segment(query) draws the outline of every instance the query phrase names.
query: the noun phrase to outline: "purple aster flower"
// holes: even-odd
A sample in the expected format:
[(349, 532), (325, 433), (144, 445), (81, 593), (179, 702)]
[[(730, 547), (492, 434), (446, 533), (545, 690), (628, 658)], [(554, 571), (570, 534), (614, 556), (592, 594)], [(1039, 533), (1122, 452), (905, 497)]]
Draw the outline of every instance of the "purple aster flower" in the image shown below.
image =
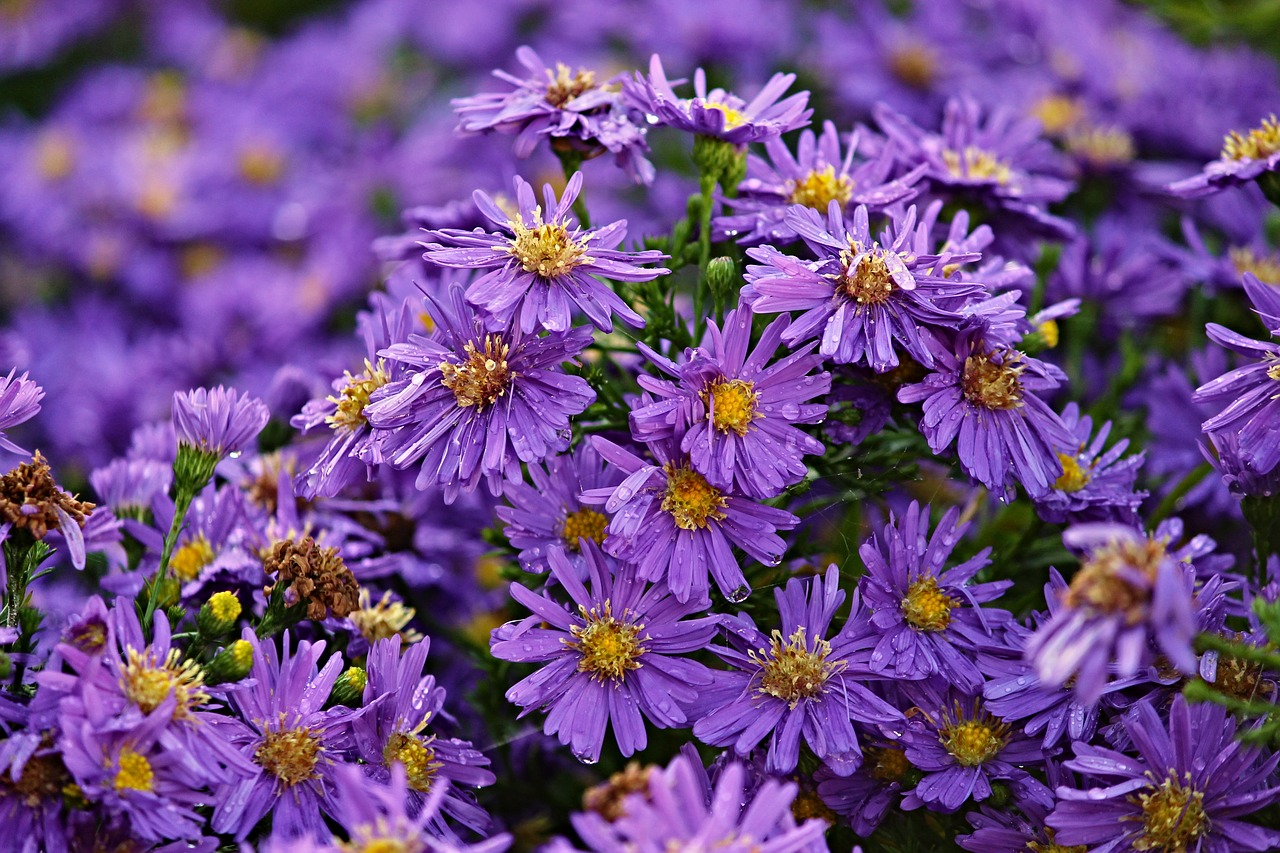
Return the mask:
[(13, 368), (7, 376), (0, 379), (0, 449), (20, 454), (27, 455), (27, 451), (19, 447), (6, 437), (5, 431), (34, 417), (41, 409), (40, 403), (44, 395), (44, 389), (28, 377), (27, 372), (15, 377), (17, 368)]
[(903, 809), (913, 809), (923, 805), (942, 812), (955, 812), (967, 801), (979, 802), (992, 796), (991, 782), (999, 780), (1009, 783), (1019, 799), (1029, 799), (1047, 807), (1053, 802), (1051, 791), (1019, 765), (1042, 763), (1043, 757), (1039, 744), (1012, 729), (1008, 723), (989, 713), (979, 699), (952, 688), (940, 691), (929, 689), (929, 682), (918, 682), (905, 687), (920, 712), (909, 719), (902, 741), (907, 760), (924, 775), (904, 798)]
[(69, 853), (70, 826), (63, 805), (63, 789), (74, 782), (55, 743), (55, 731), (40, 732), (29, 730), (10, 733), (0, 745), (0, 821), (12, 838), (20, 840), (14, 849), (21, 853)]
[[(464, 740), (441, 738), (427, 732), (428, 725), (435, 723), (445, 700), (445, 689), (436, 685), (435, 677), (422, 674), (430, 643), (425, 639), (409, 646), (401, 656), (401, 637), (397, 635), (375, 642), (368, 653), (363, 704), (368, 711), (351, 722), (351, 734), (357, 754), (367, 764), (366, 774), (382, 782), (397, 776), (396, 768), (403, 768), (407, 787), (406, 808), (416, 808), (438, 788), (445, 791), (442, 800), (435, 798), (435, 811), (449, 816), (478, 831), (486, 831), (492, 820), (458, 785), (483, 786), (492, 784), (496, 777), (486, 768), (490, 761)], [(437, 816), (437, 829), (445, 825)]]
[(1076, 697), (1084, 704), (1094, 704), (1104, 691), (1110, 669), (1123, 679), (1134, 675), (1153, 659), (1152, 641), (1177, 669), (1191, 675), (1197, 666), (1190, 644), (1198, 629), (1196, 571), (1180, 549), (1171, 549), (1169, 526), (1162, 525), (1153, 537), (1121, 524), (1100, 522), (1073, 526), (1064, 533), (1064, 543), (1085, 552), (1083, 562), (1066, 590), (1057, 591), (1062, 604), (1027, 642), (1026, 654), (1046, 686), (1061, 686), (1074, 677)]
[(883, 739), (875, 739), (862, 745), (863, 760), (853, 775), (841, 776), (824, 766), (815, 773), (818, 794), (823, 803), (836, 814), (846, 819), (858, 835), (868, 837), (874, 832), (892, 808), (899, 804), (904, 787), (909, 787), (908, 776), (912, 769), (900, 742)]
[(649, 446), (659, 464), (650, 463), (605, 439), (593, 435), (592, 443), (601, 456), (625, 473), (627, 478), (615, 488), (590, 490), (582, 495), (583, 504), (602, 505), (612, 515), (604, 548), (609, 553), (636, 564), (640, 578), (655, 582), (663, 579), (680, 602), (705, 597), (709, 587), (708, 571), (724, 596), (739, 602), (751, 591), (731, 545), (741, 547), (749, 556), (769, 566), (780, 563), (786, 545), (775, 531), (792, 529), (799, 519), (788, 512), (712, 486), (670, 442), (656, 442)]
[(473, 491), (484, 476), (493, 495), (501, 494), (503, 480), (514, 482), (521, 480), (521, 462), (535, 462), (568, 448), (569, 417), (581, 413), (596, 397), (584, 378), (566, 375), (560, 366), (592, 342), (589, 326), (543, 336), (526, 336), (516, 327), (503, 332), (486, 332), (472, 309), (465, 303), (461, 286), (454, 286), (442, 302), (429, 298), (438, 327), (431, 336), (411, 335), (408, 342), (393, 344), (379, 354), (411, 368), (402, 378), (375, 391), (364, 413), (377, 433), (372, 455), (402, 469), (421, 460), (418, 488), (438, 483), (451, 503), (461, 491)]
[(1063, 409), (1062, 422), (1078, 441), (1058, 450), (1058, 457), (1064, 473), (1055, 481), (1051, 490), (1036, 500), (1036, 509), (1041, 518), (1053, 523), (1092, 521), (1116, 521), (1130, 523), (1136, 522), (1136, 511), (1148, 493), (1133, 489), (1144, 458), (1142, 452), (1121, 459), (1129, 444), (1128, 439), (1122, 439), (1103, 452), (1111, 429), (1111, 422), (1107, 420), (1099, 429), (1096, 436), (1092, 436), (1092, 420), (1088, 415), (1081, 416), (1077, 403), (1071, 402)]
[(813, 853), (827, 849), (824, 840), (827, 822), (813, 817), (798, 826), (790, 808), (798, 790), (795, 783), (768, 779), (752, 793), (747, 787), (747, 767), (735, 761), (722, 770), (713, 789), (705, 772), (694, 757), (682, 753), (665, 768), (650, 771), (647, 794), (634, 794), (626, 799), (626, 814), (611, 823), (593, 811), (573, 815), (571, 819), (578, 834), (593, 853), (660, 853), (673, 850), (713, 850), (725, 853)]
[(982, 685), (982, 676), (972, 659), (976, 651), (994, 643), (995, 636), (1013, 620), (1006, 611), (979, 606), (997, 598), (1013, 584), (1010, 580), (970, 585), (973, 576), (988, 563), (989, 548), (951, 569), (943, 569), (954, 545), (967, 531), (969, 523), (958, 524), (959, 508), (951, 507), (929, 534), (929, 507), (912, 502), (900, 519), (892, 515), (883, 530), (883, 539), (875, 537), (862, 545), (858, 552), (867, 568), (859, 586), (878, 640), (869, 660), (871, 670), (887, 677), (916, 680), (936, 675), (971, 693)]
[(538, 708), (547, 710), (544, 732), (557, 735), (580, 759), (594, 763), (599, 757), (608, 724), (623, 756), (629, 756), (647, 746), (646, 720), (660, 728), (687, 727), (686, 708), (698, 700), (699, 691), (712, 682), (712, 672), (683, 655), (706, 646), (715, 633), (716, 616), (685, 620), (686, 616), (706, 610), (709, 604), (704, 596), (677, 603), (662, 586), (645, 584), (632, 567), (615, 565), (590, 542), (585, 550), (589, 590), (561, 549), (552, 548), (548, 561), (553, 575), (577, 606), (576, 614), (544, 594), (539, 595), (516, 583), (511, 586), (511, 596), (533, 612), (528, 618), (496, 629), (490, 650), (497, 659), (547, 664), (508, 690), (507, 699), (522, 708), (521, 717)]
[(1280, 470), (1274, 469), (1261, 475), (1244, 462), (1237, 437), (1234, 433), (1207, 434), (1201, 438), (1201, 448), (1205, 458), (1213, 465), (1229, 492), (1237, 497), (1270, 497), (1280, 491)]
[[(1029, 851), (1043, 851), (1047, 853), (1065, 853), (1074, 849), (1055, 843), (1055, 831), (1046, 825), (1045, 819), (1052, 809), (1052, 805), (1029, 798), (1022, 798), (1014, 803), (1014, 808), (983, 804), (979, 809), (968, 812), (965, 817), (975, 831), (968, 835), (956, 836), (956, 844), (973, 853), (1025, 853)], [(1072, 774), (1050, 759), (1044, 767), (1050, 789), (1073, 781)]]
[(415, 798), (404, 767), (398, 764), (392, 768), (387, 784), (373, 782), (356, 766), (344, 765), (335, 772), (336, 789), (334, 797), (337, 807), (336, 821), (346, 830), (347, 840), (327, 834), (330, 843), (322, 843), (319, 838), (301, 839), (273, 835), (260, 850), (264, 853), (346, 853), (353, 850), (371, 852), (380, 850), (409, 851), (413, 853), (501, 853), (510, 846), (512, 836), (503, 833), (474, 844), (464, 844), (437, 829), (445, 799), (450, 793), (446, 782), (440, 782), (425, 799)]
[(336, 654), (317, 672), (317, 664), (326, 644), (301, 642), (293, 650), (287, 631), (279, 654), (272, 641), (260, 642), (247, 628), (242, 637), (253, 646), (253, 666), (245, 685), (228, 696), (237, 716), (228, 716), (218, 726), (220, 734), (252, 762), (254, 772), (218, 788), (211, 824), (214, 831), (243, 840), (266, 814), (273, 814), (273, 832), (290, 838), (325, 832), (324, 814), (335, 815), (336, 767), (342, 733), (349, 724), (346, 709), (323, 710), (344, 663)]
[(558, 203), (550, 184), (543, 186), (543, 205), (539, 205), (531, 185), (518, 176), (514, 178), (516, 210), (504, 211), (491, 197), (477, 190), (473, 196), (478, 209), (501, 233), (449, 229), (426, 232), (434, 242), (424, 242), (424, 259), (441, 266), (469, 269), (492, 269), (467, 286), (467, 300), (492, 316), (502, 326), (517, 325), (528, 335), (542, 328), (558, 333), (570, 329), (573, 305), (586, 314), (599, 330), (612, 331), (612, 313), (631, 326), (642, 327), (645, 321), (595, 275), (628, 282), (647, 282), (670, 271), (664, 268), (643, 269), (637, 264), (654, 263), (667, 257), (658, 251), (622, 252), (616, 250), (626, 236), (626, 219), (593, 230), (570, 229), (571, 206), (582, 190), (582, 172), (572, 175)]
[(1249, 339), (1215, 323), (1205, 326), (1210, 339), (1231, 351), (1257, 359), (1252, 363), (1230, 371), (1199, 387), (1195, 392), (1194, 401), (1198, 403), (1228, 403), (1218, 414), (1203, 422), (1202, 429), (1210, 434), (1227, 433), (1236, 437), (1239, 457), (1244, 466), (1258, 474), (1266, 474), (1280, 464), (1280, 344)]
[(1224, 708), (1212, 703), (1188, 704), (1181, 695), (1175, 696), (1166, 723), (1150, 702), (1141, 702), (1120, 720), (1137, 756), (1081, 742), (1075, 743), (1075, 758), (1064, 765), (1097, 781), (1099, 786), (1081, 789), (1061, 785), (1057, 790), (1059, 802), (1046, 820), (1058, 845), (1083, 845), (1097, 850), (1116, 851), (1183, 850), (1258, 851), (1274, 849), (1280, 842), (1280, 831), (1243, 819), (1276, 801), (1279, 792), (1272, 775), (1280, 754), (1264, 758), (1258, 749), (1245, 746), (1235, 738), (1237, 725)]
[(292, 418), (291, 425), (305, 433), (322, 425), (330, 428), (332, 436), (309, 469), (298, 477), (298, 491), (305, 498), (332, 497), (359, 481), (361, 474), (367, 480), (373, 478), (370, 461), (373, 432), (363, 411), (374, 391), (391, 382), (402, 379), (403, 363), (393, 361), (390, 367), (377, 354), (392, 344), (407, 342), (412, 324), (419, 322), (412, 302), (406, 299), (395, 307), (390, 298), (374, 293), (372, 311), (359, 316), (357, 322), (365, 342), (364, 368), (356, 374), (347, 371), (332, 383), (333, 395), (309, 401), (300, 413)]
[(531, 483), (520, 482), (504, 488), (504, 496), (511, 505), (496, 507), (496, 514), (506, 525), (504, 532), (513, 547), (520, 549), (519, 560), (525, 570), (541, 574), (548, 571), (547, 556), (555, 545), (563, 548), (568, 559), (583, 570), (579, 577), (585, 577), (585, 561), (579, 540), (586, 539), (598, 545), (603, 543), (608, 519), (604, 514), (583, 504), (579, 498), (583, 491), (614, 487), (624, 478), (620, 471), (606, 463), (590, 444), (582, 443), (570, 453), (558, 455), (547, 460), (545, 469), (539, 465), (527, 466)]
[(957, 441), (957, 454), (964, 470), (975, 480), (1002, 497), (1012, 497), (1015, 481), (1020, 483), (1034, 499), (1048, 492), (1064, 471), (1057, 457), (1058, 448), (1071, 446), (1075, 438), (1061, 420), (1034, 392), (1054, 389), (1065, 376), (1058, 368), (1012, 349), (991, 347), (986, 340), (987, 329), (980, 325), (961, 330), (950, 347), (935, 342), (936, 369), (921, 382), (902, 387), (897, 394), (901, 402), (924, 402), (920, 427), (935, 454)]
[(826, 416), (827, 406), (806, 402), (831, 390), (829, 373), (810, 374), (823, 360), (811, 352), (815, 343), (805, 345), (766, 367), (786, 333), (788, 318), (779, 318), (764, 330), (754, 350), (749, 352), (753, 314), (743, 305), (727, 314), (723, 330), (710, 320), (703, 346), (686, 352), (685, 362), (677, 364), (644, 345), (640, 348), (659, 369), (676, 378), (676, 382), (639, 376), (640, 385), (660, 399), (632, 411), (630, 418), (634, 438), (647, 442), (681, 438), (680, 448), (689, 454), (693, 467), (714, 487), (726, 491), (735, 489), (750, 497), (768, 499), (804, 478), (807, 471), (803, 455), (823, 453), (823, 444), (796, 426), (820, 422)]
[(459, 118), (459, 130), (465, 133), (496, 132), (516, 135), (515, 154), (522, 159), (532, 154), (539, 140), (547, 137), (555, 151), (567, 150), (588, 159), (608, 151), (614, 154), (618, 165), (626, 171), (636, 183), (650, 184), (655, 176), (653, 167), (644, 156), (648, 151), (644, 128), (632, 122), (617, 85), (597, 82), (594, 72), (581, 68), (574, 70), (559, 61), (552, 70), (528, 45), (516, 49), (516, 57), (528, 73), (523, 79), (499, 70), (493, 72), (495, 77), (515, 87), (511, 92), (489, 93), (453, 100), (452, 105)]
[(833, 200), (846, 212), (861, 204), (875, 211), (914, 198), (920, 191), (913, 185), (925, 171), (923, 164), (900, 178), (889, 179), (894, 163), (892, 147), (887, 145), (872, 159), (854, 166), (853, 160), (859, 138), (856, 131), (843, 158), (840, 152), (840, 140), (835, 125), (829, 121), (824, 123), (822, 136), (816, 139), (812, 131), (807, 129), (800, 134), (796, 156), (779, 137), (764, 142), (771, 164), (754, 155), (748, 155), (746, 179), (738, 186), (738, 197), (725, 202), (735, 213), (715, 219), (714, 225), (718, 233), (743, 243), (785, 243), (799, 238), (784, 217), (789, 207), (798, 204), (825, 213)]
[(172, 463), (152, 459), (121, 457), (90, 473), (90, 481), (95, 492), (116, 515), (124, 517), (141, 518), (157, 496), (168, 493), (172, 480)]
[(1280, 120), (1273, 114), (1247, 133), (1232, 131), (1225, 137), (1219, 158), (1206, 164), (1199, 175), (1168, 185), (1167, 192), (1183, 198), (1196, 198), (1218, 192), (1228, 187), (1249, 183), (1280, 169)]
[(784, 311), (804, 312), (787, 328), (782, 341), (792, 346), (816, 337), (821, 341), (818, 352), (839, 364), (865, 364), (880, 373), (899, 365), (899, 345), (919, 363), (932, 367), (934, 357), (928, 347), (932, 329), (956, 327), (961, 316), (955, 311), (961, 298), (982, 292), (981, 284), (954, 281), (944, 276), (944, 266), (978, 260), (978, 253), (930, 253), (925, 229), (916, 229), (916, 208), (912, 206), (902, 218), (892, 217), (878, 241), (871, 234), (867, 207), (859, 206), (847, 226), (839, 204), (832, 203), (825, 215), (799, 205), (789, 208), (784, 219), (819, 259), (814, 262), (803, 261), (768, 246), (747, 250), (748, 256), (762, 264), (748, 267), (743, 299), (756, 314)]
[(174, 394), (172, 414), (173, 423), (179, 443), (219, 456), (242, 452), (264, 427), (269, 419), (269, 411), (262, 401), (247, 394), (237, 395), (234, 390), (219, 386), (211, 389), (200, 388)]
[(830, 624), (846, 594), (839, 589), (839, 570), (832, 564), (823, 577), (803, 581), (793, 577), (784, 588), (775, 591), (782, 627), (766, 637), (745, 614), (722, 621), (731, 647), (713, 647), (713, 651), (734, 668), (717, 674), (715, 685), (703, 691), (702, 712), (693, 728), (694, 736), (714, 746), (730, 746), (743, 757), (769, 736), (765, 772), (782, 775), (794, 771), (799, 760), (801, 738), (836, 774), (850, 775), (863, 760), (853, 722), (881, 725), (902, 724), (902, 714), (860, 683), (877, 677), (868, 664), (869, 652), (877, 642), (856, 597), (844, 626), (828, 641)]
[(1073, 187), (1072, 183), (1056, 176), (1064, 171), (1059, 155), (1042, 137), (1039, 121), (1018, 117), (1012, 109), (1003, 106), (985, 113), (978, 101), (968, 96), (948, 99), (940, 133), (928, 132), (882, 102), (874, 108), (875, 119), (890, 140), (897, 144), (899, 159), (908, 166), (927, 165), (925, 176), (939, 188), (978, 197), (995, 207), (1025, 216), (1060, 233), (1073, 233), (1072, 225), (1045, 212), (1044, 206), (1064, 199)]
[(808, 124), (812, 111), (806, 108), (809, 92), (801, 92), (779, 100), (796, 78), (794, 74), (776, 74), (749, 103), (722, 89), (707, 90), (705, 72), (699, 67), (694, 73), (695, 97), (684, 100), (675, 94), (666, 76), (659, 55), (651, 56), (649, 77), (639, 74), (624, 83), (624, 96), (636, 107), (656, 119), (657, 124), (742, 146), (775, 137)]

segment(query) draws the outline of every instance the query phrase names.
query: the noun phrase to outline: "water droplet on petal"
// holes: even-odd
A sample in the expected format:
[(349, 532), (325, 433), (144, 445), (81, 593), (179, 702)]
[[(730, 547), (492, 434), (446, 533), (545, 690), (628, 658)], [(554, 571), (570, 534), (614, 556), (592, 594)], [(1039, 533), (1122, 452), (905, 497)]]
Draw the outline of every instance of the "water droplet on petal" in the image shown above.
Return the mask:
[(729, 592), (726, 596), (727, 600), (733, 603), (739, 603), (745, 600), (750, 593), (750, 586), (742, 585)]
[(585, 753), (581, 753), (573, 752), (574, 756), (582, 763), (588, 765), (593, 765), (599, 762), (598, 756), (591, 756)]

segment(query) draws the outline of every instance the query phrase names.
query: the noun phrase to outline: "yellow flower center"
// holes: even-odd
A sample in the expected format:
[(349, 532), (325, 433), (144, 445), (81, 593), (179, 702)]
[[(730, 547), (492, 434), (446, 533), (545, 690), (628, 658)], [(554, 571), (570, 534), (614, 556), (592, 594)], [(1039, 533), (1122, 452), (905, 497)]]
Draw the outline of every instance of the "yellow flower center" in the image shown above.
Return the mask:
[(586, 254), (586, 241), (576, 241), (562, 223), (542, 223), (540, 210), (536, 214), (537, 224), (532, 228), (526, 227), (518, 216), (509, 221), (509, 226), (514, 234), (506, 248), (502, 249), (515, 258), (526, 272), (535, 274), (544, 279), (550, 279), (565, 275), (578, 266), (593, 261)]
[(233, 642), (227, 648), (230, 652), (235, 664), (242, 670), (247, 671), (253, 660), (253, 645), (248, 641), (241, 639)]
[(1249, 272), (1256, 276), (1260, 282), (1275, 285), (1280, 285), (1280, 256), (1268, 253), (1259, 254), (1247, 247), (1233, 247), (1228, 250), (1228, 257), (1237, 273), (1243, 276), (1244, 272)]
[(977, 180), (987, 180), (1000, 185), (1008, 185), (1013, 177), (1010, 167), (991, 153), (970, 145), (961, 152), (948, 149), (942, 152), (942, 158), (948, 171), (953, 177)]
[(1083, 107), (1077, 99), (1064, 95), (1052, 94), (1043, 97), (1032, 107), (1031, 112), (1039, 120), (1046, 135), (1052, 137), (1062, 136), (1083, 118)]
[(1274, 114), (1262, 122), (1258, 128), (1251, 129), (1246, 135), (1233, 130), (1224, 139), (1221, 158), (1225, 160), (1252, 160), (1265, 159), (1280, 151), (1280, 124)]
[(938, 64), (935, 52), (927, 45), (915, 41), (898, 47), (891, 50), (888, 57), (888, 67), (893, 76), (905, 85), (920, 90), (928, 89), (934, 81), (937, 73)]
[(856, 266), (851, 269), (853, 258), (861, 252), (861, 245), (851, 241), (850, 248), (841, 252), (841, 258), (844, 270), (835, 280), (837, 293), (860, 305), (874, 306), (884, 304), (898, 288), (880, 251), (876, 250), (862, 255)]
[(801, 700), (819, 696), (830, 676), (843, 670), (848, 664), (844, 661), (829, 662), (827, 658), (831, 651), (830, 643), (823, 639), (815, 639), (812, 650), (808, 646), (805, 627), (801, 626), (785, 641), (778, 629), (772, 632), (770, 648), (749, 652), (749, 657), (762, 668), (758, 692), (787, 701), (793, 709)]
[(901, 609), (905, 620), (918, 630), (929, 632), (940, 632), (949, 626), (952, 609), (958, 604), (954, 598), (940, 589), (935, 577), (927, 576), (918, 579), (910, 584), (906, 595), (901, 602)]
[(36, 167), (40, 175), (49, 181), (58, 181), (68, 176), (76, 165), (76, 152), (71, 139), (65, 134), (55, 131), (46, 131), (39, 136), (36, 145)]
[(1132, 161), (1136, 154), (1133, 138), (1124, 128), (1112, 126), (1089, 126), (1074, 130), (1067, 134), (1064, 141), (1067, 151), (1095, 167), (1103, 168), (1123, 165)]
[(1271, 365), (1266, 371), (1269, 378), (1273, 380), (1280, 381), (1280, 361), (1278, 361)]
[(140, 652), (133, 648), (128, 648), (120, 684), (126, 697), (148, 715), (172, 695), (176, 700), (174, 718), (186, 719), (194, 708), (207, 702), (210, 697), (204, 690), (204, 674), (199, 664), (192, 660), (181, 661), (181, 650), (170, 649), (163, 663), (158, 665), (153, 651)]
[(567, 514), (563, 524), (561, 535), (567, 547), (572, 551), (580, 551), (579, 539), (587, 539), (598, 545), (603, 542), (608, 521), (604, 514), (588, 508), (584, 508)]
[(211, 596), (208, 602), (212, 616), (220, 622), (230, 622), (236, 620), (242, 612), (241, 604), (235, 594), (228, 591), (220, 591)]
[(344, 370), (345, 384), (339, 395), (326, 397), (328, 401), (336, 405), (336, 409), (333, 414), (326, 416), (325, 421), (335, 430), (352, 432), (367, 422), (364, 412), (372, 393), (389, 382), (389, 375), (386, 370), (384, 361), (380, 358), (376, 366), (365, 358), (363, 372), (356, 376)]
[(746, 117), (744, 113), (721, 102), (711, 100), (707, 100), (703, 102), (704, 107), (716, 109), (722, 112), (724, 116), (724, 129), (729, 130), (738, 127), (746, 122)]
[(990, 355), (973, 355), (966, 359), (961, 383), (963, 396), (973, 405), (992, 410), (1010, 410), (1022, 406), (1022, 390), (1020, 376), (1024, 368), (1020, 363), (1020, 353), (1009, 353), (1002, 362), (992, 361)]
[(831, 201), (837, 201), (842, 206), (848, 203), (853, 193), (853, 182), (847, 175), (835, 175), (835, 166), (829, 165), (821, 170), (811, 170), (801, 181), (787, 181), (789, 203), (802, 205), (826, 213)]
[(1045, 347), (1052, 349), (1058, 345), (1060, 338), (1060, 330), (1056, 320), (1050, 319), (1044, 321), (1038, 325), (1037, 330), (1041, 337)]
[(715, 429), (724, 433), (732, 431), (743, 437), (750, 428), (751, 422), (759, 416), (756, 412), (758, 397), (752, 382), (738, 379), (725, 381), (721, 379), (712, 383), (702, 392), (703, 402), (709, 404), (709, 416)]
[(181, 581), (186, 582), (194, 580), (205, 567), (212, 563), (215, 558), (215, 554), (208, 540), (202, 535), (198, 535), (195, 539), (188, 542), (177, 549), (171, 557), (169, 566), (171, 573)]
[(248, 182), (260, 186), (267, 186), (277, 182), (284, 170), (284, 159), (280, 153), (273, 148), (263, 145), (259, 145), (248, 148), (240, 153), (238, 165), (241, 176)]
[(146, 792), (152, 792), (154, 785), (154, 774), (148, 759), (143, 755), (125, 746), (121, 751), (117, 763), (117, 767), (113, 783), (113, 787), (118, 794), (128, 790), (134, 790)]
[(345, 853), (422, 853), (429, 849), (424, 841), (410, 828), (401, 838), (390, 834), (396, 830), (392, 827), (386, 825), (384, 820), (376, 824), (359, 825), (352, 832), (349, 842), (336, 842), (337, 848)]
[(587, 609), (580, 605), (579, 610), (586, 623), (582, 626), (571, 626), (570, 631), (575, 640), (564, 642), (580, 654), (577, 671), (590, 674), (597, 681), (611, 680), (620, 681), (628, 671), (640, 668), (639, 658), (648, 651), (642, 644), (643, 639), (640, 635), (644, 625), (617, 619), (612, 614), (610, 601), (606, 600), (601, 608)]
[(900, 781), (906, 776), (911, 766), (902, 749), (887, 747), (871, 747), (866, 750), (866, 758), (871, 767), (871, 773), (874, 778), (885, 783)]
[(497, 335), (488, 335), (485, 339), (483, 352), (477, 350), (475, 343), (468, 340), (464, 348), (465, 360), (458, 364), (446, 361), (439, 364), (442, 375), (442, 384), (453, 392), (459, 407), (475, 407), (479, 409), (494, 403), (505, 394), (510, 381), (516, 374), (508, 369), (509, 346)]
[(430, 790), (434, 777), (443, 764), (435, 759), (435, 753), (429, 744), (433, 741), (434, 737), (424, 739), (405, 732), (395, 732), (388, 739), (383, 751), (384, 764), (389, 768), (398, 762), (404, 766), (408, 785), (414, 790), (424, 793)]
[(1058, 458), (1063, 468), (1063, 473), (1057, 479), (1054, 485), (1055, 489), (1070, 493), (1078, 492), (1087, 486), (1091, 479), (1091, 471), (1081, 466), (1076, 456), (1062, 453), (1057, 453)]
[(416, 631), (403, 631), (416, 613), (416, 609), (405, 606), (401, 601), (391, 601), (391, 591), (384, 592), (377, 604), (372, 602), (370, 594), (366, 588), (362, 588), (359, 593), (359, 607), (348, 616), (362, 636), (371, 644), (384, 639), (400, 634), (405, 643), (417, 642), (422, 636)]
[(822, 820), (830, 826), (837, 822), (837, 815), (821, 798), (816, 791), (809, 790), (799, 792), (793, 801), (791, 807), (792, 815), (798, 823), (814, 818)]
[(970, 767), (980, 765), (993, 758), (1006, 746), (1009, 740), (1010, 726), (976, 707), (971, 717), (967, 717), (957, 705), (954, 718), (947, 714), (940, 729), (940, 742), (960, 765)]
[(667, 477), (667, 486), (659, 509), (672, 515), (676, 527), (691, 531), (705, 528), (711, 520), (719, 521), (726, 517), (723, 511), (727, 501), (720, 491), (708, 484), (704, 477), (690, 467), (668, 463), (664, 467)]
[(548, 82), (545, 97), (548, 103), (554, 107), (559, 108), (596, 86), (594, 72), (580, 68), (574, 73), (565, 64), (557, 62), (554, 75), (550, 69), (546, 70)]
[(1126, 539), (1113, 541), (1095, 550), (1072, 579), (1064, 600), (1067, 605), (1074, 608), (1086, 606), (1105, 613), (1125, 613), (1130, 624), (1136, 624), (1142, 620), (1149, 594), (1146, 590), (1134, 586), (1122, 575), (1136, 570), (1153, 581), (1160, 565), (1167, 557), (1167, 548), (1163, 540), (1149, 538), (1138, 542)]
[(254, 754), (254, 761), (277, 779), (282, 787), (286, 789), (318, 776), (316, 768), (322, 753), (318, 730), (308, 727), (268, 730)]
[(1166, 853), (1182, 853), (1192, 847), (1192, 843), (1209, 832), (1210, 823), (1203, 806), (1204, 793), (1192, 788), (1189, 774), (1185, 777), (1186, 788), (1171, 776), (1152, 791), (1131, 796), (1129, 801), (1141, 806), (1143, 827), (1142, 836), (1133, 843), (1134, 850), (1154, 850)]

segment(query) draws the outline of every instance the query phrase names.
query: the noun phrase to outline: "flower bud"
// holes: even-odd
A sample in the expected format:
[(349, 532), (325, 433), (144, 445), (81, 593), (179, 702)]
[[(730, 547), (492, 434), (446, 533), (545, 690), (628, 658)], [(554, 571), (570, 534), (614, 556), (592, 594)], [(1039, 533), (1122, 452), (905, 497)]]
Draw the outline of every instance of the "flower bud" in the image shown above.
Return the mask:
[(205, 668), (205, 685), (213, 685), (241, 680), (250, 672), (253, 662), (253, 646), (247, 641), (242, 639), (233, 642), (217, 654)]
[(232, 592), (222, 591), (214, 594), (201, 608), (197, 616), (197, 626), (201, 635), (207, 638), (216, 638), (229, 632), (235, 625), (242, 611), (241, 605), (237, 597)]

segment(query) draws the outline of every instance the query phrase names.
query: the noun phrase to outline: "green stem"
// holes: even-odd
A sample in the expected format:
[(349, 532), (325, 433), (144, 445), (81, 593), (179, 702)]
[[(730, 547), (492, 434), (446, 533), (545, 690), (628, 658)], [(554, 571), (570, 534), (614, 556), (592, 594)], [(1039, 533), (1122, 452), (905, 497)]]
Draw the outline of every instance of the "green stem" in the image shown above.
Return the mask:
[(144, 630), (150, 627), (155, 611), (158, 606), (162, 580), (167, 576), (170, 560), (194, 495), (186, 494), (179, 494), (175, 502), (175, 509), (170, 528), (165, 538), (158, 570), (150, 586), (147, 605), (142, 621)]
[(693, 310), (693, 320), (695, 329), (694, 340), (700, 340), (702, 331), (705, 326), (703, 311), (709, 286), (707, 279), (707, 269), (710, 261), (711, 243), (711, 225), (713, 206), (713, 195), (716, 184), (715, 178), (704, 174), (700, 180), (700, 199), (698, 245), (699, 273), (694, 295)]
[[(581, 154), (570, 149), (553, 148), (561, 164), (566, 183), (570, 180), (575, 173), (579, 171), (583, 159)], [(572, 209), (579, 222), (579, 226), (583, 229), (591, 229), (590, 218), (583, 194), (579, 193), (572, 203)]]

